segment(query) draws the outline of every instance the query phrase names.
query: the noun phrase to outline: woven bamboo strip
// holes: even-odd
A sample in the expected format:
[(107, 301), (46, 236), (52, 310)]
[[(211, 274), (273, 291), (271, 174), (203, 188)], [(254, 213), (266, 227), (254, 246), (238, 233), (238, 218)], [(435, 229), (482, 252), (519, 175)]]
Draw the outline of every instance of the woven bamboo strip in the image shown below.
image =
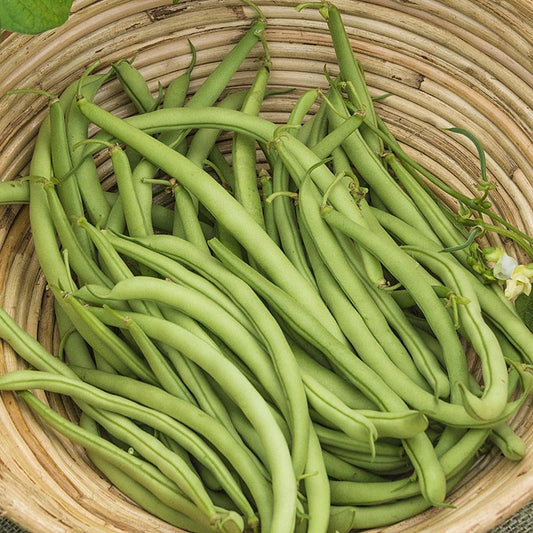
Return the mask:
[[(492, 197), (499, 212), (526, 231), (533, 230), (533, 92), (533, 7), (528, 0), (494, 2), (487, 0), (378, 0), (366, 1), (338, 0), (354, 48), (363, 63), (372, 94), (394, 93), (378, 104), (384, 118), (412, 156), (458, 189), (473, 192), (479, 163), (470, 143), (441, 129), (455, 125), (469, 129), (481, 140), (487, 152), (489, 177), (500, 184)], [(198, 63), (193, 72), (191, 90), (195, 90), (249, 25), (254, 12), (238, 0), (183, 0), (175, 5), (166, 0), (76, 0), (70, 20), (61, 27), (38, 36), (7, 35), (0, 47), (0, 178), (13, 179), (26, 172), (37, 128), (47, 108), (47, 98), (34, 95), (5, 96), (7, 89), (36, 87), (58, 94), (98, 57), (105, 71), (113, 60), (136, 56), (135, 62), (155, 93), (159, 81), (164, 85), (189, 65), (189, 38), (198, 49)], [(0, 509), (30, 531), (177, 532), (175, 528), (149, 516), (117, 491), (93, 469), (83, 451), (44, 426), (10, 393), (3, 393), (0, 404)], [(456, 509), (433, 509), (400, 524), (379, 530), (390, 532), (486, 532), (533, 498), (532, 454), (519, 463), (511, 463), (494, 452), (480, 461), (450, 499)], [(269, 21), (267, 35), (273, 58), (272, 87), (295, 87), (295, 93), (271, 98), (264, 105), (263, 116), (282, 123), (298, 95), (307, 88), (326, 86), (322, 75), (324, 64), (335, 75), (335, 62), (326, 25), (314, 9), (296, 13), (293, 0), (258, 1)], [(52, 318), (52, 305), (33, 253), (26, 207), (5, 207), (0, 214), (0, 268), (1, 304), (26, 328), (52, 350), (57, 347)], [(134, 112), (116, 82), (109, 82), (98, 96), (97, 102), (123, 117)], [(530, 401), (514, 418), (513, 426), (531, 448), (533, 443)], [(229, 85), (234, 90), (248, 85), (255, 72), (255, 51)], [(57, 410), (73, 420), (78, 414), (72, 403), (54, 395), (40, 395)], [(12, 349), (2, 346), (1, 373), (22, 366)], [(109, 162), (101, 155), (98, 167), (106, 187), (111, 187)]]

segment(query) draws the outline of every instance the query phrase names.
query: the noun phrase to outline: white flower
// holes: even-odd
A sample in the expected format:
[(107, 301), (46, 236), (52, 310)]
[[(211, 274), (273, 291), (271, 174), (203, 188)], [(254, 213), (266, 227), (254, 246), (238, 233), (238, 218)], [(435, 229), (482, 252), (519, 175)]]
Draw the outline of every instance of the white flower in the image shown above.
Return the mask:
[(504, 293), (507, 298), (511, 300), (515, 299), (521, 294), (530, 295), (532, 291), (533, 269), (533, 263), (526, 265), (519, 265), (516, 259), (508, 255), (502, 247), (489, 247), (482, 250), (486, 264), (490, 268), (495, 279), (500, 280), (501, 285), (504, 285)]
[(528, 296), (531, 293), (532, 285), (531, 281), (533, 277), (533, 264), (527, 265), (519, 265), (514, 268), (510, 277), (506, 281), (505, 291), (504, 293), (506, 297), (512, 300), (519, 296), (522, 293)]
[(505, 253), (503, 253), (494, 265), (493, 270), (494, 277), (497, 279), (504, 280), (511, 278), (514, 272), (518, 266), (518, 262), (514, 258), (510, 256)]

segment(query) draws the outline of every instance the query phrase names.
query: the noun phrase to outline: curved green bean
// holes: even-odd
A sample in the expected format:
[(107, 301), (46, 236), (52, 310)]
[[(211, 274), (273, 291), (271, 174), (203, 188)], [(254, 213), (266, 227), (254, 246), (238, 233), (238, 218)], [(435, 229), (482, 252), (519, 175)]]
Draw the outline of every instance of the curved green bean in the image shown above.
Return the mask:
[[(134, 501), (141, 507), (150, 513), (171, 524), (177, 527), (184, 528), (191, 533), (212, 533), (212, 528), (204, 524), (199, 523), (161, 501), (155, 494), (122, 470), (92, 451), (86, 450), (88, 457), (98, 470), (102, 472), (109, 481), (123, 493)], [(82, 412), (80, 419), (80, 427), (97, 435), (98, 428), (96, 423)]]
[(50, 408), (28, 391), (19, 391), (19, 396), (49, 424), (70, 439), (102, 457), (115, 466), (123, 470), (129, 475), (159, 497), (163, 502), (193, 519), (207, 526), (211, 525), (208, 517), (195, 505), (188, 499), (183, 496), (177, 485), (152, 465), (125, 451), (106, 440), (94, 434), (67, 420)]
[[(125, 416), (161, 431), (178, 442), (201, 462), (210, 469), (230, 496), (247, 518), (251, 527), (257, 521), (255, 514), (243, 493), (234, 480), (231, 473), (224, 464), (219, 456), (191, 431), (166, 414), (151, 408), (144, 407), (138, 403), (104, 391), (75, 379), (40, 371), (23, 370), (12, 372), (0, 377), (0, 389), (9, 390), (42, 389), (48, 391), (67, 395), (80, 400), (100, 409)], [(161, 452), (162, 448), (152, 442), (152, 447)], [(191, 473), (183, 475), (190, 477)], [(123, 419), (121, 423), (126, 423)]]
[[(272, 522), (272, 530), (280, 533), (284, 531), (291, 532), (295, 521), (296, 505), (296, 483), (290, 453), (285, 439), (270, 411), (265, 401), (236, 368), (209, 345), (189, 333), (181, 327), (160, 318), (132, 313), (132, 318), (136, 320), (149, 336), (172, 346), (194, 361), (217, 382), (221, 385), (250, 420), (259, 435), (267, 453), (268, 463), (272, 478), (273, 503)], [(120, 326), (115, 320), (114, 325)]]
[[(287, 407), (284, 393), (272, 362), (264, 350), (246, 329), (215, 303), (201, 293), (169, 281), (143, 276), (136, 276), (117, 282), (111, 290), (104, 287), (88, 285), (78, 292), (78, 296), (86, 295), (84, 299), (91, 301), (91, 295), (103, 300), (118, 300), (128, 302), (137, 300), (161, 303), (180, 310), (212, 331), (222, 340), (239, 356), (258, 378), (280, 409), (287, 414)], [(291, 408), (298, 410), (295, 405)]]

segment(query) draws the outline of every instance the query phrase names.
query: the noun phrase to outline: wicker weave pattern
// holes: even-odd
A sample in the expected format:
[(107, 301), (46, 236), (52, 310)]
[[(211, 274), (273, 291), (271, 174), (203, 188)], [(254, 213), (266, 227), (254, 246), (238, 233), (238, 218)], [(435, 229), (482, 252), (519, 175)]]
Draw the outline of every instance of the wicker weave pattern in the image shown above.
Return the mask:
[[(352, 43), (365, 68), (372, 95), (393, 94), (379, 103), (379, 111), (409, 153), (424, 165), (460, 190), (473, 192), (479, 164), (469, 142), (442, 129), (457, 125), (475, 133), (487, 151), (489, 178), (500, 185), (492, 197), (500, 213), (522, 230), (533, 231), (533, 4), (528, 0), (378, 0), (366, 1), (338, 0)], [(104, 68), (117, 59), (137, 56), (135, 63), (156, 91), (158, 81), (165, 85), (188, 66), (189, 38), (199, 51), (191, 89), (195, 89), (249, 25), (253, 12), (237, 0), (186, 0), (174, 5), (168, 0), (77, 0), (71, 18), (63, 27), (36, 37), (8, 35), (0, 47), (0, 174), (5, 181), (26, 174), (34, 137), (47, 106), (46, 98), (34, 95), (5, 96), (7, 89), (36, 87), (57, 94), (97, 58), (102, 58)], [(0, 509), (29, 531), (55, 533), (71, 531), (117, 532), (178, 531), (140, 511), (93, 470), (82, 450), (46, 428), (11, 393), (2, 393), (0, 407)], [(385, 529), (390, 532), (413, 531), (458, 533), (488, 531), (533, 498), (532, 453), (520, 463), (510, 463), (495, 453), (483, 459), (450, 499), (457, 509), (433, 509), (409, 521)], [(271, 120), (283, 122), (301, 90), (324, 85), (323, 65), (335, 74), (334, 58), (327, 29), (315, 10), (296, 13), (293, 0), (258, 1), (269, 22), (267, 37), (273, 57), (272, 87), (295, 86), (296, 92), (268, 99), (263, 114)], [(53, 303), (33, 252), (27, 207), (3, 207), (0, 212), (0, 262), (1, 304), (24, 327), (52, 350), (57, 343), (53, 333)], [(108, 83), (96, 101), (122, 116), (133, 112), (115, 81)], [(513, 426), (533, 449), (530, 400), (514, 419)], [(255, 69), (253, 53), (231, 84), (235, 88), (249, 84)], [(4, 345), (0, 373), (22, 366), (10, 348)], [(71, 403), (49, 394), (49, 404), (68, 417), (77, 418)], [(104, 161), (99, 168), (105, 184), (111, 169)]]

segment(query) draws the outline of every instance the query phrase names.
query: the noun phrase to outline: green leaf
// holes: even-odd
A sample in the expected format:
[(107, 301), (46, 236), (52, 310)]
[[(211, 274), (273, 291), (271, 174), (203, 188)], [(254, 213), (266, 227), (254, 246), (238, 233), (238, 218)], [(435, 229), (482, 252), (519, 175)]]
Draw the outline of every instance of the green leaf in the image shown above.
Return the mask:
[(68, 19), (73, 0), (1, 0), (0, 5), (0, 29), (7, 30), (13, 32), (27, 34), (38, 34), (61, 25)]
[(533, 292), (528, 295), (523, 294), (519, 295), (515, 301), (515, 308), (518, 314), (523, 321), (530, 330), (533, 330)]

